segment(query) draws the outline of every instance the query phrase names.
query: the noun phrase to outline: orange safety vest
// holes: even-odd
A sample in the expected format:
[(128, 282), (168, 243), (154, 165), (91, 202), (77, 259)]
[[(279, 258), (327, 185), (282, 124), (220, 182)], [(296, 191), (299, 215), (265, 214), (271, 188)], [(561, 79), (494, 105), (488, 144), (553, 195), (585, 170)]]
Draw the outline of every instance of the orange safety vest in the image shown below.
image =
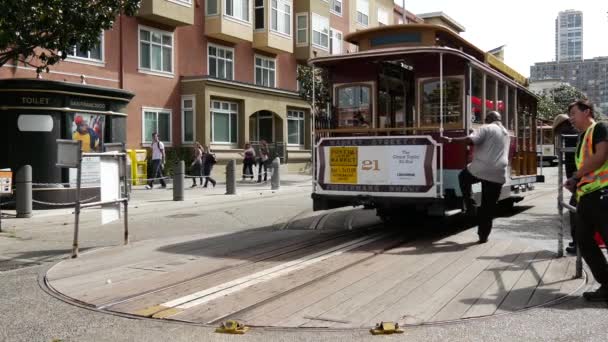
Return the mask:
[[(577, 199), (587, 194), (608, 186), (608, 160), (599, 168), (583, 176), (577, 184)], [(596, 123), (593, 123), (586, 131), (583, 137), (579, 142), (575, 158), (577, 168), (580, 170), (584, 162), (594, 154), (593, 149), (593, 134)]]

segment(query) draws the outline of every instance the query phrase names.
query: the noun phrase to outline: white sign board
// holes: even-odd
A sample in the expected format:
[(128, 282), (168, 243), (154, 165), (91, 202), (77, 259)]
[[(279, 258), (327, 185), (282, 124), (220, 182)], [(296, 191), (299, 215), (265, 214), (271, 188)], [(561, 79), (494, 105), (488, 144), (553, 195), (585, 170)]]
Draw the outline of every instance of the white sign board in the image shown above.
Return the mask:
[[(94, 187), (100, 187), (101, 176), (100, 173), (101, 172), (100, 165), (100, 157), (83, 157), (81, 167), (81, 188)], [(69, 177), (70, 187), (77, 187), (77, 169), (69, 169)]]
[(428, 137), (364, 137), (360, 138), (326, 138), (321, 140), (318, 146), (318, 159), (317, 176), (320, 193), (328, 193), (353, 192), (378, 195), (405, 196), (420, 196), (427, 197), (436, 196), (436, 164), (437, 160), (435, 143)]
[(81, 142), (79, 141), (57, 139), (57, 166), (60, 167), (73, 168), (77, 168), (81, 157)]
[[(120, 189), (119, 166), (119, 159), (115, 158), (103, 158), (100, 163), (101, 189), (100, 188), (102, 202), (109, 201), (114, 201), (120, 199)], [(116, 203), (117, 204), (107, 204), (102, 206), (101, 215), (102, 225), (112, 222), (120, 218), (120, 204)]]

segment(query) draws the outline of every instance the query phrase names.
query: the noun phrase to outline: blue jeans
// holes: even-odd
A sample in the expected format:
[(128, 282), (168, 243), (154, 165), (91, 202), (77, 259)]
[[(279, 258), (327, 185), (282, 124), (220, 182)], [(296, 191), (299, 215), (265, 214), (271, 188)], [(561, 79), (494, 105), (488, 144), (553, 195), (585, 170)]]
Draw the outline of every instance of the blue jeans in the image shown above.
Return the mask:
[[(149, 176), (149, 178), (160, 178), (160, 183), (162, 187), (166, 187), (166, 184), (163, 178), (162, 165), (161, 160), (159, 159), (153, 159), (152, 162), (152, 176)], [(148, 183), (149, 186), (153, 186), (154, 182), (154, 180), (150, 180)]]

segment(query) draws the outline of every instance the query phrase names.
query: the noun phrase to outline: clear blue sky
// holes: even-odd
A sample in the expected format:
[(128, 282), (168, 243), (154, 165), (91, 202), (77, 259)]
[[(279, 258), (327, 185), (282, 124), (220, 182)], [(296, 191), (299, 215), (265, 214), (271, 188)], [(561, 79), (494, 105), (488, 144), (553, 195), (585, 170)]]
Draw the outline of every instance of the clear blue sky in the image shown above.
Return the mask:
[[(459, 1), (437, 0), (407, 0), (404, 6), (413, 13), (422, 13), (442, 11), (465, 27), (466, 31), (461, 36), (485, 51), (506, 44), (505, 62), (524, 75), (529, 76), (530, 66), (537, 62), (552, 61), (555, 57), (555, 19), (559, 11), (570, 9), (583, 11), (583, 48), (584, 58), (589, 58), (608, 55), (608, 0), (513, 0), (504, 2), (463, 0)], [(401, 5), (403, 0), (393, 0), (396, 4)]]

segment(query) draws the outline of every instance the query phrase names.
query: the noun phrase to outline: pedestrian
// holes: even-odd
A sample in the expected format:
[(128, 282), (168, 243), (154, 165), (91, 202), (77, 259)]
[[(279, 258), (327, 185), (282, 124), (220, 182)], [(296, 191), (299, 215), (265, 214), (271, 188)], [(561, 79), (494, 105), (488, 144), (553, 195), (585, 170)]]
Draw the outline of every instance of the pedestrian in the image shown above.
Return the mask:
[(159, 179), (162, 188), (166, 188), (166, 185), (163, 174), (163, 169), (165, 164), (166, 156), (164, 144), (159, 140), (157, 131), (152, 134), (152, 139), (153, 141), (151, 146), (152, 150), (152, 176), (147, 185), (146, 184), (146, 189), (153, 189), (154, 179)]
[(263, 179), (265, 183), (267, 181), (267, 177), (268, 163), (270, 162), (269, 153), (269, 149), (266, 141), (265, 140), (261, 140), (260, 142), (259, 153), (260, 156), (258, 162), (259, 162), (258, 171), (258, 178), (257, 182), (259, 183), (262, 182), (262, 168), (263, 170)]
[(193, 188), (197, 186), (196, 182), (196, 178), (199, 177), (200, 179), (200, 184), (203, 185), (203, 148), (199, 142), (195, 142), (193, 149), (194, 155), (194, 159), (191, 165), (191, 171), (193, 178), (192, 177), (193, 182), (192, 187)]
[(481, 182), (482, 191), (481, 198), (481, 205), (477, 216), (479, 243), (486, 243), (491, 232), (493, 218), (503, 185), (506, 181), (510, 141), (509, 134), (506, 128), (502, 125), (500, 112), (492, 111), (487, 113), (484, 125), (468, 136), (457, 138), (443, 137), (449, 143), (464, 143), (468, 145), (474, 145), (473, 161), (459, 174), (459, 182), (466, 213), (471, 216), (475, 211), (475, 204), (471, 196), (473, 184)]
[(214, 188), (217, 182), (211, 176), (211, 172), (213, 168), (217, 161), (215, 155), (211, 152), (208, 146), (203, 149), (203, 164), (202, 162), (203, 170), (203, 174), (205, 178), (205, 182), (203, 186), (206, 189), (210, 181)]
[(577, 211), (576, 240), (582, 256), (600, 287), (594, 291), (583, 293), (583, 297), (589, 301), (608, 301), (608, 264), (604, 255), (594, 237), (597, 231), (606, 242), (608, 236), (608, 188), (608, 124), (595, 122), (593, 105), (585, 100), (579, 100), (569, 105), (568, 111), (571, 122), (580, 134), (576, 150), (575, 158), (577, 169), (573, 176), (564, 183), (564, 187), (574, 193), (578, 200)]
[(242, 155), (243, 157), (243, 164), (242, 177), (244, 181), (247, 177), (253, 180), (254, 175), (253, 174), (253, 166), (255, 163), (255, 151), (249, 142), (246, 142)]
[[(567, 148), (575, 148), (577, 145), (577, 131), (572, 125), (567, 114), (560, 114), (555, 117), (552, 127), (555, 137), (559, 136), (563, 136), (563, 146)], [(567, 179), (572, 177), (576, 171), (575, 154), (574, 152), (564, 152), (564, 165)], [(575, 235), (576, 219), (576, 213), (570, 212), (569, 215), (572, 240), (566, 248), (566, 252), (570, 254), (576, 254), (576, 239)], [(570, 199), (569, 204), (575, 208), (577, 205), (576, 196), (572, 195)], [(558, 138), (556, 141), (560, 141)]]

